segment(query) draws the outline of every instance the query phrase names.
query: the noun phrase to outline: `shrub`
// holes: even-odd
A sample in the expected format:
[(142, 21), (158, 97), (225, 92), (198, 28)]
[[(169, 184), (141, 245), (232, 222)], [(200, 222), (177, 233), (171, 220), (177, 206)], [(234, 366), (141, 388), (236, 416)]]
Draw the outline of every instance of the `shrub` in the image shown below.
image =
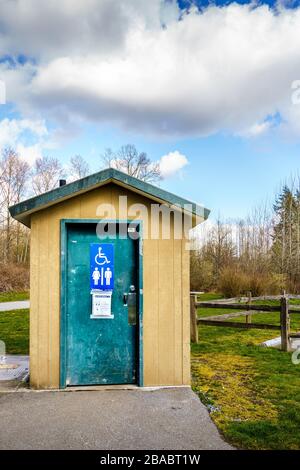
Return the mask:
[(0, 292), (10, 292), (25, 291), (29, 289), (29, 270), (28, 266), (21, 265), (15, 264), (0, 264)]
[(192, 291), (208, 291), (215, 287), (214, 285), (213, 268), (212, 264), (206, 260), (199, 260), (192, 252), (191, 256), (190, 269), (190, 286)]
[(236, 267), (227, 267), (222, 269), (219, 280), (218, 285), (218, 291), (222, 293), (226, 297), (236, 297), (247, 291), (247, 286), (249, 283), (246, 274)]
[(280, 295), (283, 290), (286, 289), (286, 279), (284, 275), (278, 274), (268, 273), (264, 273), (266, 274), (256, 276), (256, 280), (254, 284), (257, 294), (253, 293), (253, 296), (268, 295)]
[(257, 297), (265, 295), (270, 294), (270, 284), (271, 282), (270, 275), (263, 273), (259, 273), (255, 272), (248, 275), (247, 284), (247, 290), (251, 292), (253, 297)]
[(246, 272), (238, 267), (227, 267), (222, 270), (221, 273), (218, 287), (220, 292), (226, 297), (236, 297), (246, 295), (250, 291), (253, 297), (257, 297), (265, 295), (278, 295), (285, 288), (286, 280), (284, 276), (280, 275), (276, 275), (266, 272)]

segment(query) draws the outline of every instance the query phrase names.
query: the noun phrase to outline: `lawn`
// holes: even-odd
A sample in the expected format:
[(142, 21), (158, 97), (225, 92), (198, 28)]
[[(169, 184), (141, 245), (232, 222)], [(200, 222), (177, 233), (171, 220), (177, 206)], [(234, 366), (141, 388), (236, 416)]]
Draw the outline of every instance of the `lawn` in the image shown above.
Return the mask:
[[(212, 418), (227, 441), (239, 448), (246, 449), (300, 449), (300, 365), (296, 366), (291, 361), (291, 354), (274, 349), (258, 346), (261, 342), (279, 335), (276, 331), (258, 330), (245, 330), (233, 328), (214, 327), (199, 325), (199, 345), (192, 345), (192, 365), (193, 387), (203, 402), (208, 406)], [(261, 322), (279, 324), (279, 314), (275, 313), (258, 314), (253, 317), (253, 322), (257, 323)], [(207, 309), (201, 308), (198, 313), (201, 316), (229, 313), (229, 309)], [(300, 315), (291, 315), (291, 328), (300, 330)], [(245, 322), (245, 318), (239, 317), (233, 320)]]
[[(280, 301), (278, 300), (255, 300), (251, 303), (260, 305), (262, 304), (265, 305), (271, 305), (278, 306), (280, 305)], [(291, 306), (296, 305), (294, 306), (299, 306), (300, 304), (300, 300), (298, 299), (289, 299), (289, 302)]]
[[(193, 387), (209, 410), (212, 418), (227, 441), (242, 449), (300, 449), (300, 366), (292, 365), (291, 354), (274, 349), (260, 347), (260, 343), (277, 335), (277, 331), (257, 330), (246, 330), (221, 327), (212, 327), (200, 325), (199, 330), (199, 345), (192, 345), (192, 365)], [(10, 312), (0, 312), (0, 339), (6, 343), (7, 353), (14, 354), (28, 354), (29, 344), (29, 310), (19, 310)], [(278, 314), (274, 313), (256, 314), (253, 321), (278, 324)], [(201, 308), (198, 315), (205, 316), (228, 313), (229, 309), (209, 309)], [(300, 329), (300, 315), (291, 314), (292, 329)], [(201, 295), (201, 300), (216, 300), (216, 295), (208, 297)], [(245, 318), (239, 317), (233, 321), (245, 321)]]
[(25, 355), (29, 354), (29, 312), (28, 308), (23, 310), (19, 310), (6, 312), (0, 312), (0, 340), (4, 341), (6, 346), (6, 354), (16, 354)]
[(24, 291), (22, 292), (0, 292), (0, 302), (20, 301), (29, 299), (29, 293), (28, 291)]
[(222, 298), (222, 295), (217, 293), (206, 293), (198, 295), (197, 294), (197, 298), (200, 300), (198, 301), (212, 301), (217, 300)]

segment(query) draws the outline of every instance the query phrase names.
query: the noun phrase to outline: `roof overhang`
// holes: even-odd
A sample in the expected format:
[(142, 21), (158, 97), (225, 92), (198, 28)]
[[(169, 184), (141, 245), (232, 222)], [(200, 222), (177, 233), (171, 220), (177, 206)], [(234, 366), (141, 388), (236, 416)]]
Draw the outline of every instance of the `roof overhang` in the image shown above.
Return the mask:
[(193, 225), (196, 225), (208, 218), (210, 211), (202, 206), (171, 193), (151, 184), (145, 182), (114, 169), (110, 168), (91, 175), (29, 199), (10, 207), (9, 209), (11, 216), (29, 228), (31, 224), (31, 215), (37, 212), (92, 190), (108, 184), (113, 183), (131, 190), (161, 204), (166, 204), (174, 210), (178, 209), (193, 217)]

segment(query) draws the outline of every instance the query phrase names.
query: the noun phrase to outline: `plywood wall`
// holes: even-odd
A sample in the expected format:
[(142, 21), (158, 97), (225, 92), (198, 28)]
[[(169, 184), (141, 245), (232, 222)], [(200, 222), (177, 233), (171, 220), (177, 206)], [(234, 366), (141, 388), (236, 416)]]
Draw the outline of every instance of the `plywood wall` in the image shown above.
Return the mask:
[[(119, 217), (119, 195), (127, 195), (129, 204), (140, 203), (150, 208), (151, 201), (139, 195), (114, 184), (109, 184), (46, 209), (33, 215), (31, 225), (31, 284), (30, 297), (31, 301), (30, 320), (30, 354), (31, 386), (37, 388), (59, 388), (60, 339), (60, 219), (97, 218), (96, 212), (99, 204), (111, 203), (115, 210), (107, 213), (105, 218)], [(167, 385), (181, 385), (190, 383), (190, 342), (189, 319), (189, 253), (185, 248), (185, 240), (175, 240), (171, 235), (171, 239), (144, 240), (143, 252), (144, 256), (143, 267), (144, 289), (144, 341), (143, 346), (144, 368), (144, 386)], [(143, 220), (145, 226), (148, 221), (150, 230), (151, 226), (144, 213), (139, 218)], [(129, 213), (126, 218), (131, 218)]]

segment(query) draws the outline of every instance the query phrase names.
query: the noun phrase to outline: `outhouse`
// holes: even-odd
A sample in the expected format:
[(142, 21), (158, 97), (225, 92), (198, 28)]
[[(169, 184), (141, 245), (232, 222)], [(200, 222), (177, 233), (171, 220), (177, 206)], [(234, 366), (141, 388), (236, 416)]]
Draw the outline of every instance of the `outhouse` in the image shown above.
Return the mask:
[(188, 230), (208, 217), (209, 211), (203, 207), (114, 169), (107, 169), (22, 202), (10, 208), (11, 216), (31, 229), (30, 280), (30, 379), (32, 387), (38, 389), (53, 389), (89, 385), (135, 384), (139, 386), (186, 385), (190, 384), (189, 257)]

